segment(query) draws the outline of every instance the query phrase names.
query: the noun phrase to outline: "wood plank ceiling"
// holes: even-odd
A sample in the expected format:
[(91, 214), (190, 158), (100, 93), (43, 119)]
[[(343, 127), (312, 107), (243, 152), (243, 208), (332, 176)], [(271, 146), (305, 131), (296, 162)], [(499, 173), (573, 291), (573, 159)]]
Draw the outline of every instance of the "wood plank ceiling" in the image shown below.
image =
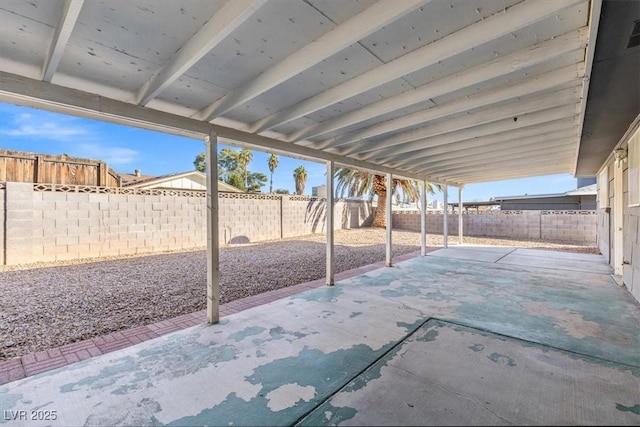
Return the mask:
[(2, 100), (153, 128), (162, 123), (196, 134), (209, 126), (223, 138), (350, 165), (456, 185), (478, 182), (575, 171), (600, 5), (588, 0), (360, 0), (190, 0), (172, 1), (128, 0), (3, 0), (0, 4), (0, 95)]

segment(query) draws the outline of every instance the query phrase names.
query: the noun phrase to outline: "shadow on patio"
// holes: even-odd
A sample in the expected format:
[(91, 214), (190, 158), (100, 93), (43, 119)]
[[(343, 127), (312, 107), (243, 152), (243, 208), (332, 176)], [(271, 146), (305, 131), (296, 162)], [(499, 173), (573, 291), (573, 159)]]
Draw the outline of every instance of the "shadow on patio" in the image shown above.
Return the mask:
[[(295, 424), (424, 425), (569, 424), (636, 425), (640, 423), (640, 308), (627, 290), (617, 287), (602, 256), (509, 248), (464, 246), (445, 249), (341, 281), (335, 286), (315, 289), (226, 317), (217, 325), (201, 325), (39, 375), (0, 386), (0, 405), (5, 411), (1, 422), (42, 425), (288, 425)], [(56, 420), (31, 421), (31, 415), (55, 411)]]

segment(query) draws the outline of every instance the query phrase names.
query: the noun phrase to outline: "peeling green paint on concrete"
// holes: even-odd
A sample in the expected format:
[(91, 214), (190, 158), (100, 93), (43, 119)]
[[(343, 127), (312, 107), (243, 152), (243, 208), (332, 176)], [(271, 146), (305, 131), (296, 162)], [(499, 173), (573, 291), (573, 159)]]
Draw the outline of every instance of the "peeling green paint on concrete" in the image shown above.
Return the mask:
[(321, 313), (321, 317), (326, 319), (332, 317), (336, 312), (332, 310), (323, 310)]
[(494, 352), (486, 357), (496, 363), (504, 363), (511, 367), (513, 367), (517, 366), (514, 359), (508, 356)]
[(631, 412), (635, 414), (640, 415), (640, 404), (637, 404), (631, 407), (628, 407), (624, 405), (617, 403), (616, 404), (616, 409), (623, 412)]
[(294, 356), (278, 359), (254, 369), (254, 373), (245, 379), (252, 384), (259, 384), (263, 387), (262, 393), (267, 393), (287, 383), (296, 383), (302, 386), (313, 385), (320, 395), (334, 387), (346, 378), (352, 378), (358, 370), (351, 361), (356, 360), (364, 361), (368, 360), (373, 361), (381, 351), (375, 351), (365, 345), (359, 344), (348, 349), (331, 352), (326, 354), (319, 350), (305, 347), (299, 354)]
[[(308, 297), (297, 296), (232, 316), (219, 325), (194, 327), (130, 348), (15, 382), (5, 389), (17, 394), (34, 387), (51, 387), (52, 393), (45, 399), (29, 392), (16, 404), (25, 405), (32, 397), (36, 406), (55, 397), (55, 405), (79, 401), (86, 402), (78, 425), (87, 420), (94, 424), (156, 424), (172, 420), (177, 424), (248, 424), (291, 425), (339, 389), (361, 394), (379, 386), (398, 363), (407, 361), (408, 349), (401, 344), (406, 332), (410, 341), (436, 341), (432, 343), (419, 343), (412, 348), (431, 352), (448, 338), (444, 325), (466, 335), (470, 332), (500, 341), (522, 340), (521, 347), (538, 347), (541, 352), (561, 352), (570, 357), (613, 368), (621, 375), (640, 377), (640, 356), (633, 352), (640, 342), (637, 332), (639, 315), (628, 308), (621, 309), (621, 317), (594, 316), (590, 311), (599, 308), (604, 313), (615, 312), (624, 303), (610, 303), (621, 294), (605, 275), (564, 272), (536, 272), (532, 269), (427, 257), (411, 260), (400, 267), (350, 279), (347, 284), (310, 291)], [(467, 336), (461, 348), (461, 356), (500, 371), (505, 370), (497, 364), (507, 364), (512, 374), (527, 367), (520, 357), (498, 347), (482, 346), (482, 339)], [(357, 421), (365, 410), (353, 403), (332, 401), (335, 408), (326, 402), (302, 423), (321, 424)], [(580, 338), (562, 323), (565, 315), (597, 323), (605, 336)], [(178, 408), (169, 408), (174, 395), (166, 396), (176, 385), (186, 397), (196, 386), (199, 398)], [(637, 417), (640, 405), (626, 406), (610, 399), (605, 404), (618, 417)], [(544, 313), (524, 309), (527, 301), (544, 309)], [(229, 384), (209, 386), (208, 380), (222, 378)], [(478, 353), (486, 349), (490, 363)], [(0, 405), (6, 403), (0, 386)], [(391, 291), (395, 298), (380, 298)], [(612, 335), (611, 330), (619, 326), (620, 333)], [(564, 309), (560, 301), (572, 300)], [(443, 359), (449, 361), (449, 353), (444, 352)], [(635, 405), (619, 397), (619, 402)], [(55, 393), (62, 388), (65, 396)], [(165, 407), (158, 414), (158, 404)]]
[(142, 382), (149, 380), (149, 376), (147, 372), (140, 371), (135, 373), (133, 382), (129, 384), (124, 385), (115, 390), (111, 392), (111, 394), (120, 395), (128, 394), (128, 393), (139, 390)]
[[(342, 391), (347, 392), (355, 391), (363, 388), (371, 381), (381, 377), (381, 370), (387, 364), (379, 361), (372, 365), (363, 372), (344, 387)], [(401, 346), (397, 346), (392, 349), (384, 356), (384, 360), (391, 360), (396, 356)]]
[[(7, 410), (11, 409), (15, 407), (17, 403), (23, 399), (23, 394), (15, 394), (9, 393), (5, 391), (0, 390), (0, 406), (3, 410)], [(4, 417), (0, 417), (0, 423), (5, 422)]]
[(388, 290), (384, 290), (380, 292), (380, 295), (384, 297), (391, 298), (398, 297), (402, 297), (406, 295), (404, 292), (400, 292), (399, 290), (389, 289)]
[(333, 286), (331, 287), (325, 287), (308, 291), (293, 295), (289, 298), (296, 299), (302, 299), (307, 301), (324, 302), (336, 302), (338, 297), (344, 293), (342, 286)]
[(425, 323), (425, 319), (421, 318), (416, 319), (413, 323), (401, 322), (396, 322), (397, 326), (405, 329), (408, 335), (416, 331), (421, 325)]
[(297, 339), (302, 338), (309, 334), (302, 333), (297, 331), (290, 331), (278, 326), (270, 329), (268, 334), (275, 339), (279, 339), (286, 338), (286, 336), (290, 336)]
[(357, 415), (357, 411), (355, 408), (347, 407), (336, 407), (327, 402), (324, 412), (314, 412), (295, 425), (304, 426), (333, 425), (339, 425), (343, 422), (351, 419)]
[(76, 382), (64, 384), (60, 388), (60, 393), (66, 393), (82, 389), (92, 389), (97, 390), (115, 384), (119, 378), (134, 370), (138, 367), (136, 362), (133, 357), (128, 356), (121, 359), (118, 363), (104, 367), (100, 371), (97, 375), (89, 376), (82, 379)]
[(435, 341), (438, 335), (438, 331), (435, 329), (431, 329), (426, 331), (425, 330), (419, 331), (419, 332), (416, 336), (416, 341), (427, 342), (431, 341)]
[(282, 327), (274, 327), (269, 330), (269, 338), (256, 338), (252, 340), (252, 343), (256, 345), (261, 345), (268, 342), (278, 340), (286, 340), (290, 342), (293, 340), (303, 338), (309, 334), (304, 333), (296, 331), (291, 331), (287, 330)]
[(124, 412), (119, 408), (115, 408), (107, 414), (103, 415), (92, 415), (87, 418), (84, 424), (85, 426), (100, 425), (134, 425), (157, 426), (164, 426), (154, 415), (162, 411), (161, 405), (155, 400), (148, 398), (144, 398)]
[[(248, 401), (237, 397), (235, 392), (229, 394), (221, 404), (208, 408), (193, 416), (173, 420), (169, 425), (227, 425), (238, 422), (238, 414), (242, 414), (242, 425), (288, 425), (293, 423), (316, 406), (319, 398), (332, 394), (344, 385), (345, 378), (350, 379), (357, 375), (363, 363), (353, 364), (354, 360), (372, 363), (385, 349), (375, 351), (365, 345), (360, 344), (348, 349), (325, 353), (316, 349), (304, 348), (300, 354), (275, 360), (255, 368), (252, 375), (246, 377), (246, 381), (262, 387), (258, 395)], [(272, 396), (274, 391), (293, 384), (302, 389), (309, 386), (315, 390), (315, 397), (307, 401), (299, 400), (292, 406), (285, 409), (275, 411), (271, 410), (268, 396)]]
[(263, 327), (254, 326), (250, 326), (240, 331), (229, 335), (229, 339), (232, 339), (238, 342), (250, 336), (257, 335), (267, 330)]

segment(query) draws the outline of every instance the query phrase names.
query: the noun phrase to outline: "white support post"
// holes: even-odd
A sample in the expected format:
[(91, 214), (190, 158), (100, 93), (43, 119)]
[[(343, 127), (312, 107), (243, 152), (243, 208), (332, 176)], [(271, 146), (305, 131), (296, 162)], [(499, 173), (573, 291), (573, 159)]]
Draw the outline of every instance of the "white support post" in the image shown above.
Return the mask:
[(443, 191), (444, 204), (443, 211), (443, 247), (446, 248), (448, 247), (448, 186), (444, 184)]
[(461, 245), (463, 244), (463, 206), (462, 195), (463, 187), (459, 185), (458, 190), (458, 207), (459, 211), (458, 216), (458, 244)]
[(427, 198), (426, 194), (427, 188), (426, 181), (422, 180), (422, 190), (420, 194), (421, 204), (420, 218), (421, 230), (421, 256), (426, 256), (426, 220)]
[(327, 175), (326, 189), (327, 193), (326, 208), (326, 284), (332, 287), (335, 283), (335, 271), (334, 248), (334, 187), (333, 183), (334, 167), (334, 161), (326, 161)]
[(389, 172), (386, 176), (386, 186), (387, 190), (386, 195), (386, 258), (386, 266), (391, 268), (392, 264), (392, 196), (393, 192), (392, 183), (392, 176)]
[(207, 322), (211, 324), (219, 321), (220, 290), (219, 287), (219, 240), (218, 217), (218, 190), (217, 167), (217, 135), (212, 133), (205, 139), (206, 151), (206, 165), (207, 171), (206, 175), (207, 197), (207, 310)]
[(623, 197), (623, 162), (621, 158), (614, 163), (614, 189), (613, 212), (613, 243), (613, 266), (615, 275), (623, 275), (623, 253), (624, 249), (623, 240), (623, 212), (624, 208)]

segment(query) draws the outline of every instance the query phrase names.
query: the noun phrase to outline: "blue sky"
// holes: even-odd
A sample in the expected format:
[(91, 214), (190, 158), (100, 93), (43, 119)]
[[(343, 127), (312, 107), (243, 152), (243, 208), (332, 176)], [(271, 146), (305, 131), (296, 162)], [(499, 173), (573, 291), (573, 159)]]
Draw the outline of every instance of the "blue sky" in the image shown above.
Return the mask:
[[(197, 154), (204, 151), (204, 143), (197, 140), (103, 122), (60, 114), (0, 102), (0, 148), (4, 149), (58, 155), (66, 152), (69, 156), (103, 160), (115, 171), (131, 173), (138, 168), (143, 174), (160, 175), (194, 170), (193, 160)], [(569, 174), (563, 174), (471, 185), (464, 186), (463, 201), (487, 200), (492, 197), (528, 194), (560, 193), (576, 188), (576, 179)], [(323, 185), (326, 181), (324, 164), (279, 156), (279, 165), (273, 176), (274, 189), (286, 189), (294, 193), (293, 169), (303, 165), (309, 174), (304, 193), (310, 195), (312, 186)], [(269, 177), (267, 162), (268, 154), (253, 150), (253, 159), (249, 166), (249, 170), (263, 173)], [(457, 200), (457, 190), (450, 192), (450, 201)], [(268, 181), (262, 191), (269, 192)], [(435, 194), (437, 199), (442, 200), (442, 194)], [(219, 144), (219, 149), (224, 148), (224, 144)]]

